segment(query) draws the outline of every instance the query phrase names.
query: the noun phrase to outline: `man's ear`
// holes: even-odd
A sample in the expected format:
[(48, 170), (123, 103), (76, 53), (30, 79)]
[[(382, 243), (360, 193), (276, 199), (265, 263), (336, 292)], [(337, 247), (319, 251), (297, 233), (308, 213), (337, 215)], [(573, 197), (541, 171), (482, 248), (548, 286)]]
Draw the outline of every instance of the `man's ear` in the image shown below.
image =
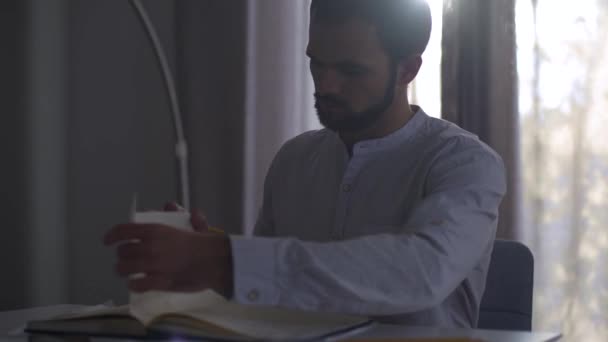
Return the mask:
[(421, 55), (416, 55), (405, 58), (399, 62), (398, 67), (399, 72), (398, 77), (398, 82), (403, 85), (407, 86), (414, 80), (418, 73), (421, 67), (422, 63), (422, 59)]

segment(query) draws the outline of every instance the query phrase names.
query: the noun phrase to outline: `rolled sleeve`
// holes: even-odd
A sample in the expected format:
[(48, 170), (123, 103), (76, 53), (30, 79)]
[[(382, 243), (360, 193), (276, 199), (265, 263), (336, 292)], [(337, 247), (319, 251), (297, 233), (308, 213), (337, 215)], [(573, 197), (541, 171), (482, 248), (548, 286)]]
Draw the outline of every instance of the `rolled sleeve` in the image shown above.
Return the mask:
[(279, 294), (276, 287), (276, 239), (268, 238), (251, 238), (235, 236), (230, 236), (233, 260), (234, 284), (234, 300), (239, 303), (257, 305), (266, 305), (270, 306), (278, 304), (279, 299)]

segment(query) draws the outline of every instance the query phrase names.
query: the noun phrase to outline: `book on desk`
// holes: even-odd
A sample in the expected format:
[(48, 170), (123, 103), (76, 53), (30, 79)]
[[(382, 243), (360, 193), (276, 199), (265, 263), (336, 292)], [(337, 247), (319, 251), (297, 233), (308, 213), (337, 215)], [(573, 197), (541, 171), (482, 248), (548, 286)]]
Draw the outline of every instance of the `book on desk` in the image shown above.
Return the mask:
[(85, 312), (78, 312), (49, 319), (28, 322), (25, 332), (32, 334), (49, 334), (131, 338), (195, 337), (222, 340), (246, 341), (251, 340), (307, 340), (323, 338), (347, 332), (357, 328), (361, 328), (371, 323), (369, 319), (362, 317), (329, 313), (308, 312), (269, 307), (242, 305), (227, 300), (210, 290), (194, 294), (162, 293), (149, 293), (127, 306), (114, 307)]

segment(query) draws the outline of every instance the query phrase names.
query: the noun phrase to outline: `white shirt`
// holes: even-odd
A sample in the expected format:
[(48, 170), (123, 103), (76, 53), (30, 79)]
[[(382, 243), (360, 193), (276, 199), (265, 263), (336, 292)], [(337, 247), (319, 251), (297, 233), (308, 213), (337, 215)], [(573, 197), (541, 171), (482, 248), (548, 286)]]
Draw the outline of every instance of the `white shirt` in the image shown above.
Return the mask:
[(505, 171), (501, 158), (475, 136), (448, 122), (429, 117), (420, 109), (403, 128), (384, 138), (356, 143), (351, 158), (339, 136), (327, 129), (305, 133), (287, 142), (276, 155), (266, 177), (263, 204), (253, 238), (231, 236), (234, 271), (234, 297), (239, 303), (279, 306), (299, 309), (337, 312), (376, 317), (379, 321), (415, 325), (472, 327), (476, 326), (498, 219), (498, 207), (506, 191)]

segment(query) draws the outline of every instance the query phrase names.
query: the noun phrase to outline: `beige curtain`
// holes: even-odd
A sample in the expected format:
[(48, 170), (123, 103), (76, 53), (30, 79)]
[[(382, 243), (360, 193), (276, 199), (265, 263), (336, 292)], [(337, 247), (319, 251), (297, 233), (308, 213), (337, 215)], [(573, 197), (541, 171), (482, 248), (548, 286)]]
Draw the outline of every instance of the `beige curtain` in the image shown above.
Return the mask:
[(508, 193), (502, 204), (498, 232), (498, 237), (510, 239), (517, 238), (520, 230), (519, 184), (520, 186), (518, 145), (519, 139), (517, 102), (517, 86), (514, 13), (514, 0), (489, 1), (485, 0), (444, 0), (442, 79), (442, 117), (476, 134), (498, 152), (504, 160), (508, 171)]
[[(245, 107), (245, 77), (247, 17), (246, 0), (219, 1), (215, 0), (174, 0), (175, 12), (175, 37), (176, 72), (184, 114), (186, 135), (189, 140), (192, 206), (204, 210), (210, 222), (231, 233), (240, 233), (243, 219), (242, 214), (244, 153)], [(172, 3), (165, 0), (157, 0), (158, 6)], [(146, 2), (150, 8), (153, 3)], [(163, 16), (169, 16), (166, 10)]]

